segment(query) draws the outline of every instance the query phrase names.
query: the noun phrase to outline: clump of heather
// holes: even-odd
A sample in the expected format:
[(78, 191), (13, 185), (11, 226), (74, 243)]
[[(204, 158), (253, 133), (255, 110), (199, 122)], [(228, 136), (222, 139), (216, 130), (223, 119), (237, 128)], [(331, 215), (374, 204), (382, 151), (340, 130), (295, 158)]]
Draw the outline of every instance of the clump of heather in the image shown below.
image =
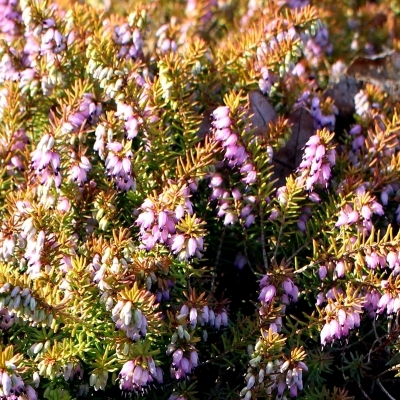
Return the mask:
[(181, 2), (89, 1), (67, 4), (61, 0), (1, 0), (0, 9), (0, 398), (14, 400), (140, 397), (165, 400), (230, 399), (394, 399), (399, 388), (400, 236), (400, 183), (398, 77), (400, 35), (393, 22), (399, 14), (395, 2), (376, 1), (311, 3), (307, 0), (238, 1), (190, 0)]

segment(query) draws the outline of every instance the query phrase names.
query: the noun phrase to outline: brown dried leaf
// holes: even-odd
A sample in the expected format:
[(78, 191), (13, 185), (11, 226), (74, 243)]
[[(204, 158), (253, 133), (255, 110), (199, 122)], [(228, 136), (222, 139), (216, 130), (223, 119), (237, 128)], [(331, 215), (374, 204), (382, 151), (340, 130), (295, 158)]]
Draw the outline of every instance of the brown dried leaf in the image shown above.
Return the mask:
[(277, 114), (275, 110), (265, 97), (258, 91), (252, 91), (248, 93), (249, 106), (251, 117), (250, 115), (250, 120), (254, 128), (256, 128), (255, 135), (264, 135), (266, 134), (269, 122), (277, 120)]
[(285, 184), (286, 177), (288, 177), (300, 164), (302, 157), (302, 149), (313, 134), (314, 126), (314, 121), (309, 111), (304, 108), (300, 108), (292, 112), (289, 116), (289, 122), (292, 127), (292, 133), (290, 138), (286, 145), (277, 152), (273, 157), (274, 171), (274, 179), (278, 179), (277, 186), (279, 187)]
[(211, 115), (215, 109), (215, 106), (214, 108), (210, 108), (205, 111), (203, 115), (204, 115), (203, 120), (202, 120), (198, 130), (197, 133), (198, 138), (203, 139), (209, 132), (212, 126), (211, 123)]
[(368, 82), (376, 86), (390, 95), (396, 100), (400, 100), (400, 52), (390, 51), (371, 57), (357, 57), (350, 65), (347, 70), (347, 74), (360, 81)]

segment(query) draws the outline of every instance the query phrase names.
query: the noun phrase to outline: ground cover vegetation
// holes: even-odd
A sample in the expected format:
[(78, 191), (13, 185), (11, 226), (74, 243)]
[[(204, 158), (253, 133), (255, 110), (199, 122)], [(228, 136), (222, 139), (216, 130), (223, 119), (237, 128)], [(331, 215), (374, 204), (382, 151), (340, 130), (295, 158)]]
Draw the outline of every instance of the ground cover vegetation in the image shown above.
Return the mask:
[(217, 399), (397, 399), (400, 386), (400, 232), (400, 48), (399, 1), (325, 0), (309, 4), (308, 0), (278, 0), (98, 1), (0, 0), (0, 399), (116, 399), (127, 397), (174, 400)]

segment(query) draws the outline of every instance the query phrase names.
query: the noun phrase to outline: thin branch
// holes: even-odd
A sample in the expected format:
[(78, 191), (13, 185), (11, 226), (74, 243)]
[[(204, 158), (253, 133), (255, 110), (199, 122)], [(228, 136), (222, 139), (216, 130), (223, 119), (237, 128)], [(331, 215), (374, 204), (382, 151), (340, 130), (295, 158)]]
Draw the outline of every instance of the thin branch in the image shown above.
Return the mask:
[[(264, 267), (267, 271), (268, 269), (268, 260), (266, 250), (266, 244), (265, 235), (264, 224), (262, 208), (260, 202), (260, 210), (259, 208), (260, 213), (260, 217), (261, 237), (261, 242), (264, 265)], [(275, 254), (277, 250), (275, 248)]]
[(216, 276), (216, 270), (217, 266), (219, 263), (219, 261), (222, 249), (222, 246), (226, 231), (226, 226), (223, 227), (221, 238), (217, 252), (215, 264), (215, 266), (213, 270), (211, 272), (212, 277), (211, 282), (211, 291), (212, 293), (214, 288)]
[(376, 379), (377, 383), (381, 389), (386, 395), (390, 400), (396, 400), (395, 398), (391, 396), (381, 383), (379, 379)]
[(358, 386), (363, 395), (365, 396), (367, 400), (371, 400), (371, 399), (366, 393), (363, 389), (360, 383), (358, 383)]
[(244, 248), (244, 253), (247, 260), (248, 265), (252, 273), (255, 274), (255, 271), (252, 266), (250, 260), (249, 256), (248, 251), (247, 243), (249, 242), (249, 238), (247, 230), (242, 225), (245, 239)]
[(285, 223), (285, 214), (284, 214), (282, 219), (281, 224), (278, 235), (277, 241), (274, 252), (273, 258), (276, 259), (277, 254), (280, 244), (283, 232), (283, 228)]
[(376, 329), (376, 319), (374, 318), (372, 322), (373, 328), (375, 334), (376, 340), (380, 343), (378, 344), (382, 344), (381, 339), (380, 339)]
[[(296, 257), (306, 246), (307, 248), (308, 242), (307, 242), (304, 244), (291, 255), (286, 261), (286, 266), (290, 266), (289, 265), (292, 259)], [(303, 270), (307, 269), (310, 265), (307, 266), (302, 268), (302, 270)], [(293, 273), (299, 273), (300, 270), (296, 271)]]

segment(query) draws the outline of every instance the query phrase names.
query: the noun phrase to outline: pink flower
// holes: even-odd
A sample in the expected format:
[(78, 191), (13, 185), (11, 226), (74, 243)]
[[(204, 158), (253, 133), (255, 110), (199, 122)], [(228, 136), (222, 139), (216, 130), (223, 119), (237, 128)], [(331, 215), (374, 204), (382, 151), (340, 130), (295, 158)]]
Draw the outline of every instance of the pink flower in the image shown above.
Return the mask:
[(393, 269), (394, 268), (396, 263), (398, 263), (398, 254), (399, 253), (392, 250), (387, 254), (386, 258), (389, 266), (389, 268)]
[(352, 135), (357, 135), (361, 134), (362, 130), (362, 126), (358, 124), (355, 125), (350, 129), (349, 134)]
[(190, 237), (187, 244), (187, 253), (189, 257), (191, 257), (195, 255), (197, 248), (197, 243), (195, 238), (194, 237)]
[(140, 365), (136, 360), (130, 360), (125, 363), (122, 368), (119, 374), (120, 384), (120, 388), (126, 391), (141, 392), (148, 385), (156, 381), (162, 384), (162, 372), (160, 368), (155, 366), (154, 359), (149, 355), (146, 359), (146, 365)]
[(374, 213), (381, 216), (384, 215), (384, 211), (382, 205), (375, 201), (373, 201), (371, 205), (371, 209), (373, 212)]
[(321, 265), (319, 268), (319, 271), (318, 271), (320, 279), (322, 280), (325, 279), (325, 278), (327, 274), (327, 269), (325, 265)]
[(154, 219), (154, 212), (150, 210), (148, 211), (146, 211), (140, 214), (136, 221), (136, 224), (141, 226), (141, 229), (146, 229), (153, 223)]
[(223, 179), (221, 175), (217, 173), (214, 173), (212, 176), (210, 183), (210, 186), (214, 187), (218, 187), (222, 185), (223, 181)]
[(389, 303), (391, 299), (390, 295), (387, 293), (385, 293), (379, 300), (377, 304), (377, 313), (382, 313)]
[(272, 299), (276, 294), (276, 290), (275, 286), (271, 285), (269, 285), (262, 288), (258, 299), (262, 302), (267, 303), (271, 301)]
[(310, 200), (315, 203), (319, 203), (321, 200), (319, 195), (315, 192), (311, 192), (308, 197), (309, 197)]
[(239, 269), (241, 270), (247, 263), (248, 265), (248, 261), (245, 255), (241, 253), (238, 253), (235, 260), (234, 265), (235, 266)]
[(216, 119), (211, 123), (214, 128), (219, 129), (229, 128), (233, 122), (229, 116), (227, 116), (220, 118)]
[(353, 211), (348, 214), (348, 219), (347, 223), (349, 224), (356, 223), (358, 221), (359, 217), (359, 215), (357, 211)]
[(377, 267), (379, 260), (379, 259), (378, 255), (374, 252), (372, 252), (369, 256), (368, 253), (365, 257), (365, 259), (366, 263), (369, 268), (374, 269)]
[(345, 272), (345, 265), (343, 261), (340, 261), (336, 263), (335, 271), (336, 271), (338, 278), (340, 278), (344, 276)]
[(180, 347), (173, 352), (172, 357), (173, 358), (171, 371), (171, 375), (176, 379), (182, 379), (186, 377), (186, 375), (191, 373), (194, 368), (198, 365), (198, 358), (197, 353), (195, 349), (190, 350), (189, 354), (185, 354), (188, 352), (185, 352)]
[(245, 222), (245, 227), (250, 227), (248, 226), (252, 225), (255, 220), (255, 215), (253, 214), (251, 214), (247, 216)]
[(377, 310), (379, 301), (380, 300), (380, 296), (379, 292), (375, 289), (372, 289), (372, 291), (367, 292), (365, 296), (365, 301), (364, 308), (369, 312), (371, 317), (375, 317), (375, 311)]
[(370, 207), (364, 205), (361, 210), (362, 217), (367, 220), (369, 220), (370, 219), (372, 214), (372, 209), (371, 211)]
[(229, 107), (225, 106), (220, 106), (213, 111), (212, 115), (216, 120), (219, 119), (229, 116), (229, 111), (230, 113)]

